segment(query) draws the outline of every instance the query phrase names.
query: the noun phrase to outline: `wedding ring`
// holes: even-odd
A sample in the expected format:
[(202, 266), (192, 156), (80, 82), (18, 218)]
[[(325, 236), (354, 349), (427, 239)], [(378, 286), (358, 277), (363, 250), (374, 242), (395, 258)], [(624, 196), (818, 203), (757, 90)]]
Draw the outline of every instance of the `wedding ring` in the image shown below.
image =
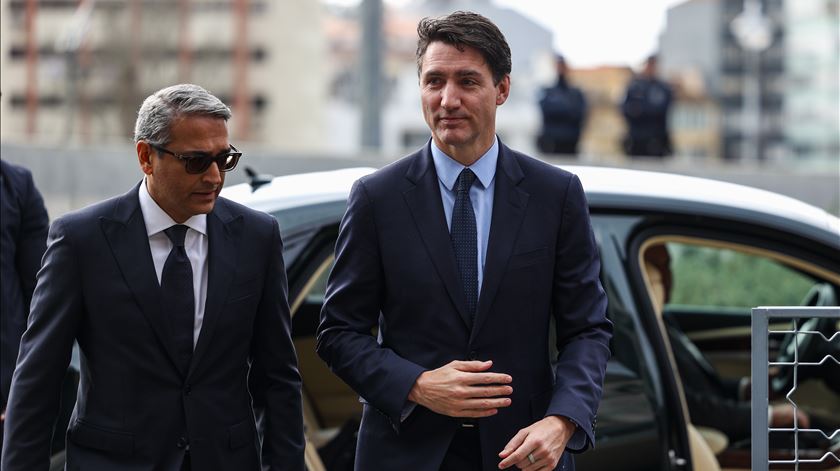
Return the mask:
[(534, 459), (533, 453), (529, 453), (527, 457), (530, 463), (533, 464), (536, 462), (535, 457)]

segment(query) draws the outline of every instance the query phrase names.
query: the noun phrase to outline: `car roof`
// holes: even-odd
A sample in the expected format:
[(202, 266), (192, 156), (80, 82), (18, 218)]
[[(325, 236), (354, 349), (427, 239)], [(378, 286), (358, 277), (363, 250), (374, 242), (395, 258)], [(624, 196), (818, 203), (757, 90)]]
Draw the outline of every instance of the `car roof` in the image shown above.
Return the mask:
[[(579, 176), (593, 210), (604, 209), (687, 214), (745, 221), (804, 235), (834, 247), (840, 247), (840, 219), (819, 208), (780, 194), (736, 184), (703, 178), (658, 172), (605, 167), (577, 166), (562, 166), (567, 170)], [(253, 192), (246, 182), (223, 189), (223, 196), (259, 210), (270, 212), (322, 203), (346, 201), (353, 183), (359, 178), (373, 172), (375, 168), (349, 168), (337, 170), (280, 176)]]
[(356, 180), (377, 170), (373, 168), (349, 168), (336, 170), (305, 173), (274, 177), (270, 183), (259, 187), (254, 191), (248, 183), (239, 184), (224, 188), (221, 195), (227, 198), (255, 209), (267, 212), (273, 212), (285, 209), (316, 204), (344, 201), (348, 198), (352, 185)]

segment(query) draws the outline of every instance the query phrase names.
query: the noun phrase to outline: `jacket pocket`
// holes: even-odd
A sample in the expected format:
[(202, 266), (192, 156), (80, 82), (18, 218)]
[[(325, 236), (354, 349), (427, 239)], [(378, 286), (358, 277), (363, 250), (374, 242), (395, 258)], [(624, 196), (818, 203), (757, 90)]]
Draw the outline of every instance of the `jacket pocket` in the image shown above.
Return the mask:
[(512, 255), (508, 265), (508, 270), (512, 270), (531, 266), (541, 262), (547, 259), (549, 252), (547, 246), (533, 250), (529, 250)]
[(77, 419), (68, 430), (68, 439), (74, 443), (81, 446), (93, 449), (127, 455), (133, 454), (134, 448), (134, 434), (115, 430), (91, 424), (79, 419)]
[(234, 284), (229, 291), (225, 304), (231, 304), (246, 300), (259, 294), (261, 286), (260, 278), (255, 276), (245, 281)]
[(254, 442), (255, 436), (255, 430), (250, 419), (246, 419), (230, 427), (228, 431), (229, 433), (229, 445), (231, 449), (236, 449)]

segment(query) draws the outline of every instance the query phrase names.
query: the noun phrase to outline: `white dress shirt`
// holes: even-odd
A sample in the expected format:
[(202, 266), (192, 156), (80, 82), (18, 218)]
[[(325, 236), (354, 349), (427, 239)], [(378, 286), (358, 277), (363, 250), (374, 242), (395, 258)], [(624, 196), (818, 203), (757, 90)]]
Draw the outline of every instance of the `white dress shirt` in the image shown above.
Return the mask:
[[(193, 290), (195, 298), (194, 334), (193, 338), (195, 347), (202, 325), (205, 307), (208, 278), (208, 266), (207, 261), (208, 245), (206, 213), (193, 216), (183, 223), (189, 228), (186, 233), (184, 246), (192, 267), (193, 279)], [(139, 189), (139, 202), (146, 228), (153, 261), (158, 282), (160, 284), (164, 265), (173, 245), (164, 231), (170, 227), (177, 224), (154, 200), (149, 193), (144, 180)]]

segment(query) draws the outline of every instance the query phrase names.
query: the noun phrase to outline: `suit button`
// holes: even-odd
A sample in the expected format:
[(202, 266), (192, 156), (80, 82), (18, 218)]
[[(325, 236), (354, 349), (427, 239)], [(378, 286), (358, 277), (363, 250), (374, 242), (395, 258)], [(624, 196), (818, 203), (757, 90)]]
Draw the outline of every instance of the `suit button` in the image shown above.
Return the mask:
[(468, 359), (472, 361), (477, 360), (478, 356), (476, 351), (470, 351)]
[(184, 437), (180, 437), (177, 441), (176, 446), (178, 447), (176, 448), (182, 449), (186, 447), (188, 442), (187, 441)]
[(183, 391), (185, 395), (190, 395), (191, 391), (191, 386), (190, 384), (186, 384), (184, 387)]

